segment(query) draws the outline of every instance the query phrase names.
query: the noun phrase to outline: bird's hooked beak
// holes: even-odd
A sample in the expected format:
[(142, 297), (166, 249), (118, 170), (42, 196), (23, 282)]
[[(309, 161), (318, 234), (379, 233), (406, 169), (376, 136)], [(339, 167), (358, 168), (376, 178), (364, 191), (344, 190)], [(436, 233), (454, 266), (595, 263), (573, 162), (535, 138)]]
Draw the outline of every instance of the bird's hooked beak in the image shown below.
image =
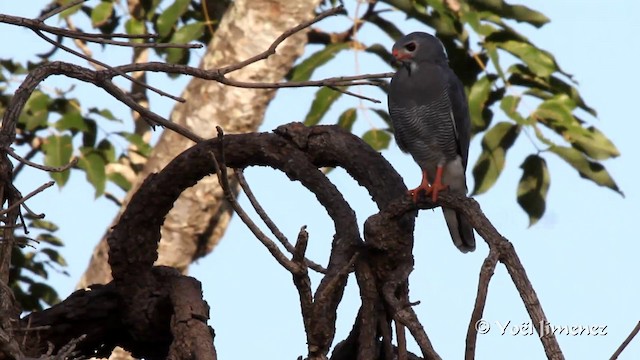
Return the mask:
[(401, 49), (394, 48), (393, 50), (392, 48), (392, 54), (394, 57), (398, 62), (403, 62), (403, 61), (411, 58), (412, 57), (411, 54)]
[(407, 52), (403, 49), (393, 48), (392, 50), (392, 54), (394, 58), (394, 65), (400, 68), (406, 68), (410, 75), (416, 65), (415, 65), (412, 60), (413, 59), (412, 54)]

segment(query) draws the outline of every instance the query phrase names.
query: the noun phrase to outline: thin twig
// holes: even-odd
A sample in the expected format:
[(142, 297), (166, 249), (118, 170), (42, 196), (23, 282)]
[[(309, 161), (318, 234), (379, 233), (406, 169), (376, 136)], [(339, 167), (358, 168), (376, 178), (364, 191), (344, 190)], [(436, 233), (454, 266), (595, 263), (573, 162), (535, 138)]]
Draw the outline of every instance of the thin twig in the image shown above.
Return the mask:
[(305, 255), (309, 236), (304, 225), (299, 232), (294, 251), (292, 261), (298, 264), (303, 270), (292, 274), (293, 282), (298, 292), (299, 296), (305, 331), (309, 334), (311, 323), (310, 321), (313, 315), (313, 307), (314, 305), (310, 279), (307, 270), (306, 272)]
[[(45, 217), (45, 214), (43, 213), (36, 213), (29, 208), (26, 203), (22, 203), (23, 210), (24, 209), (27, 213), (28, 215), (34, 218), (41, 219)], [(25, 229), (26, 231), (26, 227), (25, 225)], [(22, 214), (19, 215), (22, 216)], [(24, 232), (27, 233), (27, 231)]]
[(144, 118), (150, 121), (151, 125), (158, 125), (171, 130), (197, 143), (203, 141), (204, 139), (187, 128), (176, 123), (165, 119), (141, 105), (125, 93), (111, 81), (105, 81), (98, 86), (100, 86), (110, 94), (123, 103), (138, 113)]
[(614, 353), (610, 359), (611, 360), (616, 360), (633, 339), (640, 331), (640, 320), (638, 323), (627, 337), (619, 347)]
[[(264, 209), (260, 204), (251, 189), (244, 176), (242, 169), (236, 169), (235, 174), (240, 185), (256, 212), (275, 237), (276, 237), (289, 253), (293, 254), (295, 259), (295, 248), (272, 220)], [(311, 260), (305, 258), (305, 264), (310, 268), (319, 273), (326, 273), (327, 269)]]
[(74, 157), (70, 162), (62, 166), (58, 167), (54, 167), (43, 165), (36, 163), (30, 161), (24, 158), (19, 155), (10, 147), (6, 147), (5, 150), (9, 155), (18, 161), (34, 168), (45, 171), (50, 172), (62, 172), (67, 170), (71, 168), (77, 164), (79, 158)]
[(355, 93), (345, 90), (338, 88), (340, 87), (332, 86), (327, 86), (330, 88), (335, 91), (341, 92), (341, 93), (352, 96), (358, 98), (362, 100), (367, 100), (376, 103), (381, 103), (381, 101), (376, 99), (359, 94)]
[(10, 205), (9, 207), (3, 210), (0, 210), (0, 216), (1, 216), (10, 212), (32, 197), (50, 187), (54, 185), (56, 183), (53, 181), (49, 181), (28, 194)]
[(474, 360), (478, 333), (482, 329), (478, 327), (485, 326), (481, 321), (488, 293), (488, 289), (491, 278), (493, 276), (498, 260), (498, 253), (495, 251), (490, 251), (481, 268), (476, 299), (467, 332), (465, 354), (465, 360)]
[(148, 43), (150, 42), (138, 43), (106, 39), (98, 39), (92, 36), (87, 36), (78, 34), (73, 36), (74, 38), (82, 40), (101, 44), (110, 45), (121, 46), (133, 48), (143, 48), (166, 49), (199, 49), (204, 47), (204, 45), (199, 43), (175, 44), (177, 43)]
[(76, 0), (68, 3), (64, 5), (58, 7), (44, 14), (37, 18), (38, 21), (43, 22), (48, 19), (62, 12), (75, 6), (83, 3), (89, 0)]
[[(437, 204), (432, 202), (428, 199), (423, 199), (417, 204), (420, 209), (443, 205), (460, 212), (466, 217), (477, 232), (488, 244), (491, 251), (496, 251), (499, 261), (504, 264), (513, 282), (517, 289), (538, 334), (546, 355), (550, 359), (565, 359), (554, 333), (545, 330), (543, 326), (549, 323), (536, 292), (518, 256), (512, 243), (502, 236), (484, 214), (479, 205), (474, 199), (461, 195), (449, 193), (444, 193), (440, 196)], [(414, 211), (412, 206), (410, 211)]]
[(259, 228), (242, 208), (236, 199), (234, 195), (228, 180), (227, 168), (224, 159), (224, 134), (222, 128), (217, 125), (218, 136), (220, 148), (219, 149), (221, 161), (217, 161), (215, 154), (212, 155), (216, 170), (216, 174), (223, 190), (225, 197), (234, 210), (245, 224), (259, 241), (263, 244), (276, 260), (279, 264), (292, 273), (297, 273), (303, 270), (299, 265), (290, 260), (282, 253), (278, 247), (267, 235), (262, 232)]
[(115, 195), (109, 192), (105, 192), (104, 195), (106, 199), (111, 201), (118, 207), (122, 207), (123, 204), (122, 203)]
[(275, 54), (277, 47), (286, 39), (296, 33), (330, 16), (336, 15), (345, 9), (341, 6), (330, 9), (321, 13), (313, 19), (302, 23), (282, 33), (271, 45), (268, 49), (261, 53), (241, 62), (220, 69), (221, 74), (225, 75), (229, 73), (245, 67), (258, 61), (263, 60), (274, 54)]
[[(32, 147), (29, 151), (24, 157), (25, 160), (29, 160), (39, 153), (41, 149), (39, 145)], [(17, 175), (21, 172), (24, 167), (26, 163), (24, 162), (19, 161), (14, 170), (12, 175), (13, 179), (16, 179)]]
[(105, 63), (85, 55), (66, 46), (59, 42), (50, 39), (46, 36), (39, 30), (33, 30), (39, 37), (51, 44), (61, 49), (85, 60), (113, 71), (138, 85), (146, 88), (162, 96), (165, 96), (175, 101), (184, 103), (185, 101), (183, 98), (172, 95), (161, 90), (144, 83), (121, 71)]

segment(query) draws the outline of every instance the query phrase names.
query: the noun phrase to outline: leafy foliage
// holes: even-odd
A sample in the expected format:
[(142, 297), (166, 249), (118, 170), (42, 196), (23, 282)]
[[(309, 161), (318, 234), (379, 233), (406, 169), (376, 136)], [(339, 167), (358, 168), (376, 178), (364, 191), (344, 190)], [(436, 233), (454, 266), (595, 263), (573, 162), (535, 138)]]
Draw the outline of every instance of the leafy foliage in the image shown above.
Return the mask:
[[(473, 135), (482, 135), (482, 151), (473, 166), (474, 194), (482, 194), (493, 186), (504, 168), (507, 150), (518, 140), (531, 142), (535, 151), (522, 164), (523, 175), (518, 186), (517, 202), (529, 216), (531, 226), (535, 224), (544, 213), (550, 174), (544, 157), (551, 153), (559, 156), (582, 177), (622, 194), (614, 180), (601, 162), (619, 155), (617, 148), (602, 132), (576, 115), (579, 110), (595, 117), (596, 113), (582, 98), (571, 76), (561, 68), (552, 54), (534, 44), (513, 27), (514, 22), (523, 23), (540, 28), (550, 21), (545, 15), (526, 6), (509, 4), (502, 0), (471, 0), (452, 2), (437, 0), (381, 0), (376, 5), (375, 10), (369, 9), (362, 20), (376, 26), (393, 40), (403, 36), (402, 32), (387, 16), (389, 8), (395, 9), (428, 28), (442, 41), (447, 51), (451, 66), (464, 84), (467, 90)], [(341, 44), (348, 44), (351, 49), (362, 49), (390, 64), (392, 56), (381, 44), (358, 44), (345, 37), (342, 42), (333, 42), (297, 66), (291, 74), (306, 74), (299, 79), (307, 79), (317, 68), (327, 64)], [(308, 124), (320, 123), (333, 99), (321, 88), (307, 116)], [(372, 140), (375, 129), (363, 136), (375, 149), (387, 148), (389, 142)], [(372, 109), (388, 123), (386, 110)], [(525, 113), (520, 106), (524, 101), (533, 110)], [(522, 131), (535, 134), (535, 138), (518, 136)], [(317, 106), (318, 99), (323, 99), (325, 106)], [(500, 116), (500, 121), (494, 125), (493, 118)]]
[[(442, 40), (449, 56), (451, 66), (464, 83), (468, 94), (473, 133), (482, 137), (482, 151), (472, 167), (475, 181), (474, 193), (481, 194), (492, 188), (504, 168), (508, 149), (517, 141), (531, 141), (535, 151), (521, 164), (522, 176), (518, 185), (517, 201), (527, 214), (532, 226), (544, 215), (550, 178), (545, 158), (552, 154), (563, 160), (583, 178), (623, 194), (601, 161), (620, 156), (617, 148), (601, 131), (576, 115), (580, 111), (594, 117), (597, 113), (583, 99), (570, 75), (561, 68), (552, 54), (534, 44), (516, 30), (515, 22), (542, 27), (550, 20), (541, 13), (522, 5), (513, 5), (501, 0), (464, 0), (452, 2), (439, 0), (381, 0), (361, 19), (394, 40), (402, 36), (402, 31), (389, 17), (389, 9), (395, 9), (428, 29)], [(46, 165), (62, 166), (77, 155), (79, 161), (74, 169), (51, 175), (62, 188), (73, 173), (83, 172), (95, 190), (95, 196), (103, 195), (109, 182), (127, 191), (132, 185), (125, 172), (117, 169), (128, 168), (135, 173), (137, 169), (132, 163), (132, 156), (149, 156), (152, 147), (141, 133), (130, 130), (107, 109), (86, 106), (73, 96), (73, 89), (65, 91), (42, 88), (32, 94), (19, 119), (16, 144), (18, 150), (31, 156), (42, 155)], [(58, 20), (73, 16), (76, 23), (83, 22), (103, 33), (124, 32), (131, 34), (158, 33), (158, 42), (187, 43), (197, 41), (207, 44), (231, 1), (152, 0), (139, 2), (139, 7), (128, 9), (111, 0), (85, 2), (58, 14)], [(57, 295), (35, 279), (46, 277), (49, 265), (64, 266), (64, 262), (51, 247), (28, 253), (24, 248), (16, 250), (13, 282), (16, 292), (28, 309), (57, 300)], [(350, 36), (337, 36), (291, 70), (286, 79), (293, 81), (309, 80), (318, 69), (336, 61), (336, 55), (349, 51), (361, 51), (390, 64), (392, 57), (386, 46), (378, 43), (361, 44)], [(11, 59), (0, 59), (0, 116), (4, 111), (14, 91), (12, 83), (43, 62), (52, 61), (58, 49), (40, 56), (36, 62), (19, 63)], [(343, 94), (335, 89), (324, 87), (317, 90), (305, 119), (305, 124), (332, 123), (337, 119), (325, 119), (329, 110)], [(363, 131), (362, 138), (379, 151), (387, 148), (391, 141), (389, 117), (385, 109), (373, 108), (385, 127)], [(170, 63), (184, 64), (189, 61), (190, 51), (183, 49), (153, 48), (157, 56)], [(353, 131), (361, 110), (351, 107), (343, 110), (336, 123), (343, 128)], [(42, 228), (36, 240), (58, 247), (62, 243), (51, 234), (56, 230)], [(116, 130), (107, 133), (101, 124), (120, 126)], [(66, 4), (71, 0), (57, 0), (56, 4)], [(333, 6), (339, 1), (325, 1)], [(518, 136), (521, 132), (535, 136)], [(148, 41), (131, 38), (132, 42)]]
[(22, 246), (13, 248), (12, 261), (9, 276), (9, 285), (21, 306), (25, 310), (43, 310), (43, 304), (52, 305), (60, 301), (57, 292), (43, 281), (48, 279), (48, 272), (52, 270), (69, 275), (63, 270), (68, 264), (55, 248), (62, 246), (62, 241), (53, 234), (59, 229), (54, 223), (40, 219), (33, 219), (27, 227), (38, 232), (38, 236), (34, 238), (23, 236), (16, 236), (16, 242)]
[[(31, 158), (41, 156), (45, 165), (57, 167), (68, 164), (75, 155), (79, 161), (73, 169), (63, 172), (50, 174), (60, 188), (66, 185), (72, 173), (84, 172), (86, 179), (94, 188), (96, 197), (103, 195), (109, 182), (126, 191), (132, 186), (126, 173), (137, 172), (138, 168), (132, 166), (131, 155), (147, 157), (152, 148), (141, 134), (130, 132), (122, 121), (116, 118), (109, 109), (83, 106), (78, 99), (73, 97), (74, 87), (66, 91), (44, 87), (32, 94), (21, 114), (17, 126), (16, 150)], [(57, 15), (59, 20), (73, 16), (73, 22), (78, 24), (87, 23), (97, 31), (107, 34), (122, 32), (134, 35), (155, 32), (160, 34), (159, 42), (187, 43), (195, 41), (208, 42), (217, 23), (231, 1), (218, 1), (207, 9), (206, 4), (187, 1), (154, 0), (140, 2), (140, 6), (131, 13), (111, 0), (102, 0), (83, 3), (66, 10)], [(42, 243), (33, 251), (28, 251), (29, 246), (15, 249), (13, 254), (12, 281), (13, 290), (25, 309), (40, 309), (42, 303), (51, 304), (58, 300), (57, 293), (40, 281), (47, 278), (47, 272), (54, 264), (60, 268), (67, 266), (55, 249), (42, 246), (43, 242), (56, 247), (62, 245), (62, 241), (51, 234), (56, 230), (44, 230), (34, 239)], [(40, 56), (36, 62), (19, 63), (11, 59), (0, 59), (0, 116), (4, 113), (15, 88), (15, 82), (41, 63), (52, 61), (60, 50), (56, 49)], [(189, 60), (189, 52), (184, 49), (155, 49), (156, 54), (168, 62), (184, 64)], [(118, 131), (106, 132), (100, 124), (106, 121), (123, 127)], [(42, 12), (50, 11), (53, 7), (67, 4), (71, 0), (58, 0)], [(22, 236), (20, 241), (33, 245), (27, 236)], [(29, 226), (37, 228), (42, 221), (35, 221)], [(133, 43), (147, 40), (131, 39)], [(65, 22), (58, 21), (58, 27)]]

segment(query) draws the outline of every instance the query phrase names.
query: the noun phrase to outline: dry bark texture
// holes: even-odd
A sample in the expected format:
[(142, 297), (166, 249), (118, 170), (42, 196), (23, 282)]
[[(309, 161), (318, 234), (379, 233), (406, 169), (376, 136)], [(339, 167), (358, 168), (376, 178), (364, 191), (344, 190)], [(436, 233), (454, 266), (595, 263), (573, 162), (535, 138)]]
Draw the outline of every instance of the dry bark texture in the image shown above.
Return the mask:
[[(232, 4), (223, 18), (206, 53), (200, 66), (206, 69), (216, 68), (240, 62), (267, 49), (276, 38), (287, 30), (312, 17), (319, 0), (237, 0)], [(184, 273), (192, 261), (207, 254), (213, 249), (225, 232), (231, 216), (230, 209), (223, 200), (223, 193), (216, 178), (206, 178), (190, 189), (184, 192), (168, 215), (162, 230), (158, 264), (173, 266)], [(172, 121), (188, 128), (205, 138), (215, 137), (216, 126), (222, 127), (226, 133), (239, 133), (255, 131), (262, 122), (266, 108), (276, 91), (272, 89), (248, 89), (229, 87), (216, 82), (196, 78), (191, 81), (182, 95), (187, 101), (175, 107), (171, 116)], [(228, 76), (233, 79), (260, 82), (275, 82), (281, 80), (302, 53), (305, 42), (305, 33), (301, 32), (289, 38), (279, 47), (276, 55), (241, 69)], [(171, 131), (165, 131), (124, 202), (122, 211), (142, 182), (148, 175), (161, 169), (178, 154), (193, 145), (191, 141)], [(87, 269), (78, 286), (82, 288), (91, 284), (106, 283), (111, 280), (111, 271), (107, 262), (108, 245), (106, 241), (107, 233), (96, 247)]]
[[(399, 175), (385, 159), (360, 139), (337, 126), (319, 126), (308, 128), (298, 122), (280, 127), (273, 132), (230, 135), (201, 142), (176, 157), (159, 173), (150, 175), (135, 194), (108, 238), (110, 248), (109, 259), (114, 279), (109, 285), (96, 285), (90, 290), (79, 290), (59, 305), (22, 319), (17, 334), (31, 328), (25, 340), (29, 355), (39, 355), (51, 342), (54, 351), (61, 351), (65, 345), (82, 335), (87, 336), (75, 345), (81, 354), (106, 355), (117, 345), (131, 352), (133, 356), (146, 359), (181, 358), (216, 359), (212, 329), (208, 327), (209, 309), (201, 294), (200, 283), (172, 268), (155, 265), (163, 220), (181, 193), (212, 173), (225, 180), (226, 167), (242, 169), (251, 166), (268, 166), (283, 172), (293, 181), (298, 181), (316, 196), (334, 222), (335, 233), (331, 246), (331, 256), (318, 288), (312, 291), (305, 256), (307, 236), (302, 230), (291, 257), (265, 243), (279, 263), (292, 273), (293, 282), (299, 294), (308, 348), (308, 359), (326, 360), (334, 340), (337, 308), (343, 295), (349, 272), (355, 272), (362, 304), (350, 335), (334, 348), (331, 359), (440, 359), (410, 302), (408, 278), (413, 268), (413, 234), (416, 211), (442, 205), (461, 211), (490, 246), (489, 259), (495, 259), (506, 266), (534, 323), (543, 323), (547, 321), (536, 294), (510, 242), (491, 225), (473, 199), (445, 192), (440, 197), (438, 205), (425, 198), (416, 205), (406, 194), (407, 189)], [(362, 240), (354, 212), (339, 191), (318, 168), (339, 165), (369, 192), (380, 211), (366, 219)], [(564, 359), (554, 335), (546, 334), (540, 339), (549, 359)], [(408, 330), (419, 346), (422, 356), (418, 357), (406, 351), (404, 328)], [(479, 295), (487, 285), (496, 260), (482, 271)], [(467, 358), (474, 359), (475, 333), (471, 328), (467, 342)], [(482, 314), (485, 300), (480, 294), (470, 322)], [(241, 215), (227, 182), (222, 181), (226, 196)], [(392, 326), (395, 322), (399, 347), (393, 344)]]
[[(224, 165), (234, 168), (253, 166), (269, 166), (280, 170), (312, 191), (333, 219), (336, 231), (332, 245), (332, 252), (325, 276), (309, 302), (303, 305), (310, 358), (326, 358), (333, 341), (337, 307), (342, 297), (348, 274), (355, 266), (365, 268), (357, 281), (370, 290), (369, 299), (377, 311), (370, 314), (360, 310), (367, 317), (362, 327), (367, 329), (367, 342), (376, 342), (379, 324), (390, 321), (381, 299), (382, 284), (389, 283), (390, 274), (399, 274), (403, 279), (394, 279), (393, 286), (406, 283), (407, 270), (398, 272), (397, 268), (411, 269), (413, 262), (411, 253), (415, 207), (405, 200), (402, 214), (387, 215), (369, 220), (375, 230), (365, 230), (367, 247), (360, 237), (354, 213), (339, 191), (318, 168), (325, 166), (342, 166), (363, 186), (367, 188), (379, 207), (384, 208), (404, 198), (406, 189), (400, 177), (386, 160), (357, 137), (337, 127), (321, 127), (307, 128), (300, 124), (291, 124), (277, 128), (276, 133), (232, 135), (203, 142), (182, 153), (158, 174), (151, 174), (134, 195), (118, 223), (109, 235), (110, 255), (109, 260), (115, 280), (107, 285), (96, 285), (89, 291), (79, 290), (61, 304), (21, 320), (24, 326), (49, 326), (28, 339), (30, 349), (42, 349), (48, 341), (58, 348), (82, 334), (88, 335), (77, 348), (85, 354), (98, 350), (97, 355), (107, 355), (116, 344), (132, 352), (133, 356), (151, 359), (194, 352), (215, 359), (211, 334), (206, 325), (209, 310), (202, 299), (198, 282), (170, 268), (155, 266), (163, 219), (182, 192), (216, 170), (216, 161), (224, 160)], [(307, 278), (304, 262), (299, 262), (298, 276)], [(387, 222), (398, 223), (390, 229)], [(369, 260), (378, 258), (377, 266)]]

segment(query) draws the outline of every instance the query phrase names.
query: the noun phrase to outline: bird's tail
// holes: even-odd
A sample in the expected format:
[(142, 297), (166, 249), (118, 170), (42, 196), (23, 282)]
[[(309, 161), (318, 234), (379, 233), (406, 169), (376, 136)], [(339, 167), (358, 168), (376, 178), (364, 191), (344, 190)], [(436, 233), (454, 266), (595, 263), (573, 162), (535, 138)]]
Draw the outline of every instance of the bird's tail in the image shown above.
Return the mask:
[(443, 213), (453, 241), (455, 245), (461, 252), (465, 253), (474, 251), (476, 247), (473, 228), (464, 216), (452, 209), (447, 208), (443, 208)]

